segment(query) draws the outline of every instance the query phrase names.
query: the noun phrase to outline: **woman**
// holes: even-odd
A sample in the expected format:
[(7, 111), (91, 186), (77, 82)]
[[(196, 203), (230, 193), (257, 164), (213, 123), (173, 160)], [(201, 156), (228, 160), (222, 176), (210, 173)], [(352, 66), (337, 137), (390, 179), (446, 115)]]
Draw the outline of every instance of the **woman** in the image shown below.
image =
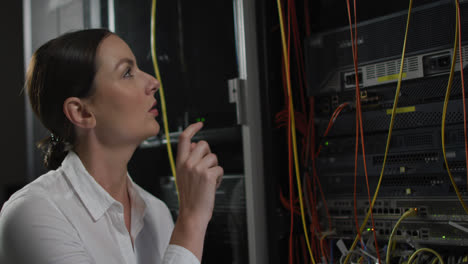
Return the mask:
[(180, 136), (177, 155), (177, 179), (180, 195), (180, 212), (175, 225), (165, 204), (133, 183), (127, 172), (127, 164), (140, 142), (149, 137), (157, 134), (160, 128), (154, 117), (158, 115), (154, 94), (160, 85), (158, 81), (138, 68), (134, 55), (125, 42), (114, 34), (102, 29), (94, 29), (69, 33), (47, 42), (36, 51), (30, 63), (26, 78), (26, 87), (32, 108), (45, 127), (52, 133), (42, 145), (47, 149), (45, 163), (50, 171), (14, 194), (4, 205), (0, 214), (0, 263), (197, 263), (201, 260), (205, 233), (213, 209), (215, 192), (223, 174), (223, 170), (206, 142), (191, 143), (191, 138), (202, 128), (202, 123), (191, 124)]

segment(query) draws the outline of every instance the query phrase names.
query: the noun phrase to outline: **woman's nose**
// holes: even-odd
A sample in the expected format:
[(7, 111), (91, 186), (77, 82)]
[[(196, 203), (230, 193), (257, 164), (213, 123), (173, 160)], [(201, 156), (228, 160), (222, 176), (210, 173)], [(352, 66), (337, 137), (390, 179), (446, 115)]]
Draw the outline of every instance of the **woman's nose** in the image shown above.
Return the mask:
[(148, 94), (153, 94), (158, 90), (160, 86), (160, 82), (155, 78), (152, 75), (144, 73), (146, 74), (148, 78), (147, 89), (146, 89)]

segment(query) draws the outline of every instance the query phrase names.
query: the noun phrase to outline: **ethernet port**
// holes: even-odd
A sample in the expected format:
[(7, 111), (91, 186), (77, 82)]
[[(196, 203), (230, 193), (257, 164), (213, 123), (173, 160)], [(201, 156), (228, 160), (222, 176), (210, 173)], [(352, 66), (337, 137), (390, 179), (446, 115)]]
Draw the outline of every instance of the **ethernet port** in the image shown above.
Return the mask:
[(392, 208), (390, 208), (389, 211), (390, 214), (394, 214), (395, 212), (396, 211)]
[(427, 213), (427, 208), (425, 207), (421, 207), (420, 209), (419, 207), (418, 214), (421, 216), (427, 216), (428, 212)]
[(401, 212), (399, 208), (396, 208), (395, 211), (396, 214), (401, 214)]
[(412, 232), (412, 236), (415, 237), (419, 237), (419, 232), (417, 230), (413, 230)]
[(390, 235), (390, 230), (388, 229), (385, 230), (385, 235)]
[(399, 230), (397, 230), (396, 234), (397, 236), (401, 236), (402, 234), (403, 233)]
[(383, 211), (384, 214), (388, 214), (388, 209), (386, 208), (384, 208)]

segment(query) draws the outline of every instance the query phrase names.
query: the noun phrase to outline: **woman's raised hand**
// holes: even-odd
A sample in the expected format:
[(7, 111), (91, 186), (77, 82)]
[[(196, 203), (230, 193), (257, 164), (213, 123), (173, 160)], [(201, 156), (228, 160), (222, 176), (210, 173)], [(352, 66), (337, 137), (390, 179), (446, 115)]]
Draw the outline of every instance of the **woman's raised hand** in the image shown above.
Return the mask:
[(224, 172), (222, 167), (219, 166), (217, 156), (211, 152), (209, 145), (206, 141), (200, 141), (192, 144), (191, 139), (202, 127), (204, 123), (198, 122), (187, 127), (180, 136), (179, 140), (176, 164), (177, 174), (177, 180), (180, 204), (179, 217), (184, 218), (188, 218), (202, 225), (207, 224), (211, 218), (213, 210), (216, 189), (219, 185)]
[(222, 167), (218, 166), (218, 161), (216, 155), (212, 153), (208, 144), (205, 140), (197, 143), (192, 143), (191, 140), (196, 133), (202, 128), (203, 124), (199, 122), (188, 126), (179, 137), (179, 141), (176, 164), (177, 181), (179, 193), (179, 215), (173, 231), (170, 243), (181, 246), (189, 250), (201, 261), (205, 234), (208, 223), (210, 221), (213, 211), (216, 189), (219, 185), (224, 172)]

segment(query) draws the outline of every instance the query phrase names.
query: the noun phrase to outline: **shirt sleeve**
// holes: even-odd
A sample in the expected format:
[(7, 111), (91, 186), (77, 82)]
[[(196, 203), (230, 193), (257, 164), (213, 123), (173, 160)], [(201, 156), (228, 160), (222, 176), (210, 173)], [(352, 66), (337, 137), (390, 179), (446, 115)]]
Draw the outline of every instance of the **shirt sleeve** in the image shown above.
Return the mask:
[(163, 258), (162, 264), (200, 264), (200, 262), (196, 256), (189, 250), (181, 246), (173, 244), (169, 244), (172, 233), (174, 229), (174, 223), (168, 207), (161, 200), (159, 203), (161, 207), (160, 212), (164, 212), (159, 215), (158, 222), (163, 226), (165, 226), (161, 228), (168, 231), (165, 236), (165, 245), (168, 245), (165, 251)]
[(39, 195), (23, 195), (7, 202), (0, 213), (0, 263), (11, 263), (24, 264), (29, 263), (46, 264), (95, 264), (95, 262), (85, 249), (77, 232), (63, 214), (47, 199)]
[(183, 247), (177, 245), (171, 244), (167, 247), (163, 260), (163, 264), (200, 264), (199, 260), (198, 260), (192, 252)]

